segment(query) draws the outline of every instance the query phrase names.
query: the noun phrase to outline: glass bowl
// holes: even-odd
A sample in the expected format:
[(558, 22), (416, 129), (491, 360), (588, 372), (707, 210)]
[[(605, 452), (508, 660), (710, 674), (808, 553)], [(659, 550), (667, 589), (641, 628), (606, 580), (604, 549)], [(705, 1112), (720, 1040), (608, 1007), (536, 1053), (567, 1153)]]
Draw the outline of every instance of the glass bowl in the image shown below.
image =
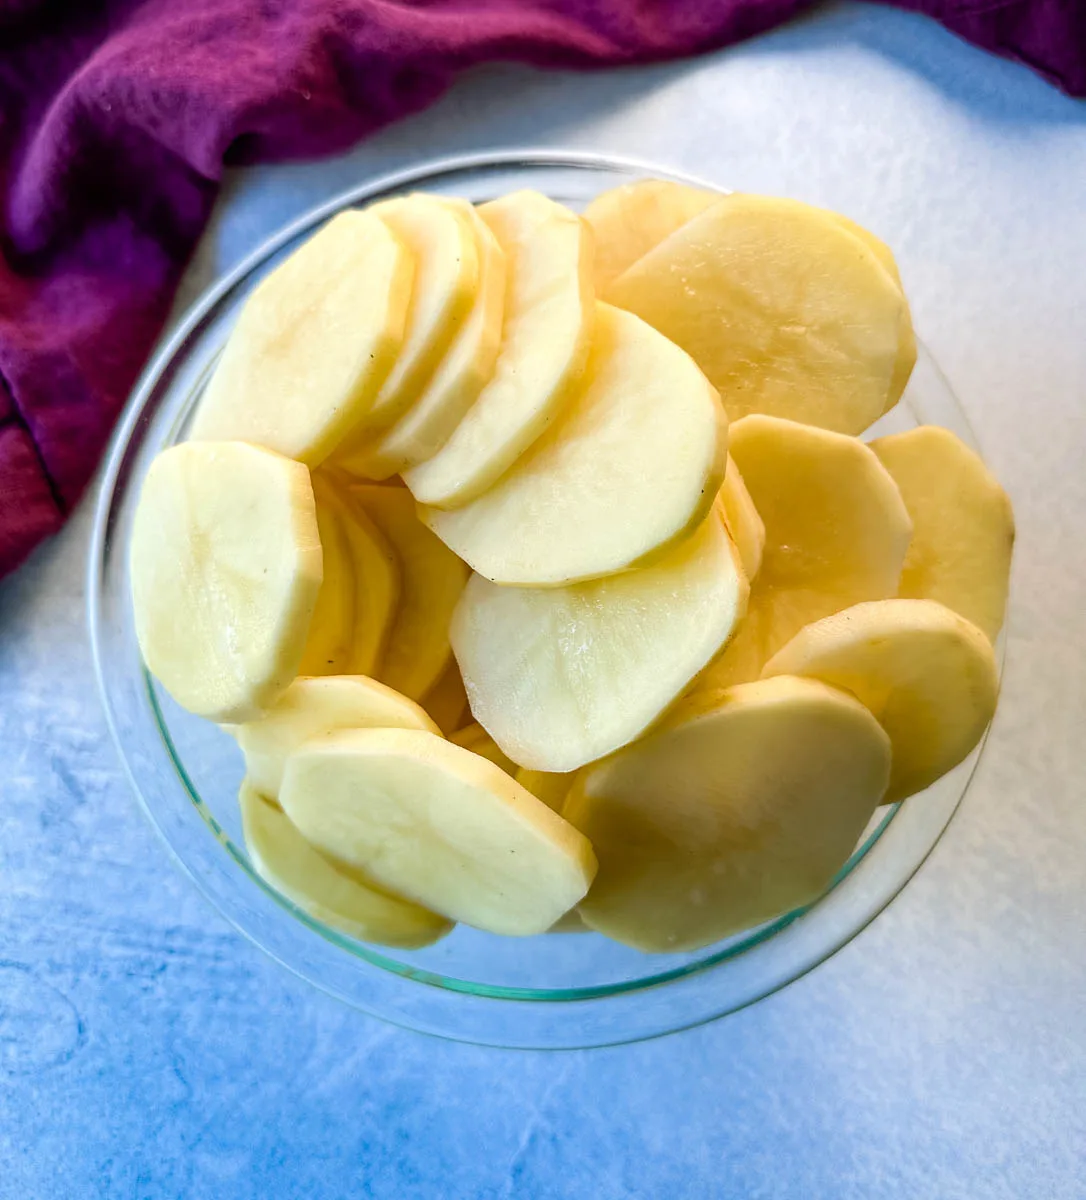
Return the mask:
[[(363, 944), (315, 920), (265, 883), (253, 869), (242, 838), (236, 797), (243, 766), (235, 741), (214, 725), (182, 711), (144, 669), (136, 643), (129, 591), (128, 550), (133, 514), (144, 474), (157, 451), (183, 438), (187, 423), (239, 308), (255, 285), (320, 223), (340, 209), (408, 190), (422, 189), (482, 201), (518, 188), (534, 188), (578, 210), (601, 190), (650, 174), (711, 187), (652, 164), (561, 152), (477, 155), (440, 161), (361, 185), (309, 212), (266, 242), (197, 302), (144, 373), (115, 434), (98, 499), (89, 564), (89, 617), (96, 671), (111, 731), (141, 806), (180, 866), (233, 925), (279, 962), (327, 992), (376, 1017), (427, 1033), (481, 1044), (527, 1048), (571, 1048), (631, 1042), (694, 1026), (744, 1007), (797, 979), (849, 941), (891, 901), (928, 855), (963, 797), (981, 748), (956, 770), (903, 805), (880, 808), (831, 886), (818, 901), (753, 930), (693, 953), (645, 955), (588, 932), (515, 939), (493, 936), (462, 926), (433, 947), (407, 952)], [(871, 431), (871, 437), (923, 423), (943, 424), (975, 446), (967, 420), (935, 363), (923, 349), (904, 400)]]

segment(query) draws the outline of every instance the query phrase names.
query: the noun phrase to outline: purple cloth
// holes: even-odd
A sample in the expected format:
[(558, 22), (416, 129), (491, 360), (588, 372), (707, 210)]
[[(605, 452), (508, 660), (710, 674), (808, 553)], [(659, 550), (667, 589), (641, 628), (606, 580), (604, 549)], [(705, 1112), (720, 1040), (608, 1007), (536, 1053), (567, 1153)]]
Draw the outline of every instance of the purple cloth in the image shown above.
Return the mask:
[[(0, 575), (14, 568), (41, 539), (58, 529), (94, 471), (108, 434), (169, 309), (174, 289), (214, 201), (223, 164), (332, 152), (434, 100), (467, 65), (494, 58), (573, 68), (644, 62), (705, 51), (767, 30), (807, 6), (803, 0), (0, 0), (0, 506)], [(982, 47), (1023, 61), (1074, 95), (1086, 95), (1086, 4), (1081, 0), (903, 0), (902, 6), (925, 12)]]

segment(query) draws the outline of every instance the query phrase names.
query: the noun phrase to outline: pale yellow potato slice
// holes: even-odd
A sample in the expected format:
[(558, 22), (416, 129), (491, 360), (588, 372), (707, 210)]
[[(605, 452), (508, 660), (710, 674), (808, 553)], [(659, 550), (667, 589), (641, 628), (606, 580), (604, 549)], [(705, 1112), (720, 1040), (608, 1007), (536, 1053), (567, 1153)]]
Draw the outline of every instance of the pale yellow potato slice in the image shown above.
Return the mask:
[(685, 951), (704, 946), (817, 900), (849, 857), (886, 788), (890, 765), (890, 741), (868, 711), (847, 694), (809, 680), (782, 677), (691, 698), (645, 739), (580, 772), (562, 813), (594, 842), (600, 867), (591, 891), (577, 911), (588, 926), (623, 943), (648, 952)]
[(723, 646), (746, 607), (747, 582), (716, 506), (696, 533), (653, 565), (585, 584), (545, 589), (501, 587), (474, 575), (467, 585), (452, 621), (451, 638), (474, 715), (506, 754), (520, 766), (555, 773), (569, 772), (614, 750), (640, 735), (681, 692)]
[(931, 600), (895, 599), (857, 605), (806, 627), (764, 665), (765, 677), (783, 674), (809, 676), (852, 692), (875, 716), (889, 735), (893, 749), (893, 768), (885, 802), (899, 801), (927, 787), (964, 759), (977, 744), (994, 714), (998, 693), (998, 671), (990, 642), (981, 630), (943, 605)]
[(370, 676), (377, 674), (397, 616), (401, 592), (401, 568), (397, 555), (381, 531), (334, 473), (319, 470), (313, 477), (314, 487), (323, 503), (336, 512), (345, 538), (348, 564), (353, 582), (354, 612), (352, 645), (344, 670), (336, 672)]
[(435, 684), (453, 658), (448, 636), (449, 620), (470, 574), (468, 567), (419, 521), (414, 500), (407, 489), (360, 484), (351, 493), (394, 549), (400, 564), (401, 586), (398, 606), (377, 675), (385, 683), (413, 699), (419, 699)]
[(393, 424), (414, 402), (472, 309), (479, 286), (480, 262), (473, 227), (462, 211), (446, 199), (417, 192), (372, 205), (366, 211), (386, 224), (412, 255), (416, 264), (414, 284), (406, 318), (403, 345), (368, 412), (337, 453), (337, 461), (352, 455), (358, 448), (373, 440), (377, 432)]
[(515, 774), (516, 781), (554, 811), (560, 812), (575, 776), (575, 772), (561, 773), (551, 773), (518, 768)]
[(887, 436), (869, 444), (896, 482), (912, 520), (914, 532), (902, 573), (899, 595), (904, 598), (924, 598), (938, 601), (980, 627), (993, 642), (1003, 624), (1015, 530), (1012, 506), (1006, 493), (978, 455), (946, 428), (924, 426), (903, 433)]
[(254, 868), (273, 888), (317, 920), (364, 941), (405, 948), (416, 948), (432, 944), (451, 930), (451, 922), (410, 901), (386, 893), (370, 885), (356, 874), (335, 865), (312, 847), (280, 809), (261, 796), (249, 780), (242, 782), (239, 798), (245, 842)]
[(753, 583), (760, 571), (766, 538), (765, 526), (760, 516), (733, 458), (729, 453), (724, 479), (719, 492), (719, 498), (729, 532), (738, 550), (743, 568), (749, 582)]
[(275, 700), (296, 674), (322, 580), (322, 553), (308, 468), (265, 449), (239, 442), (180, 444), (160, 453), (144, 479), (132, 529), (129, 561), (135, 630), (144, 662), (177, 703), (195, 714), (222, 722), (246, 721)]
[(442, 675), (420, 702), (422, 706), (446, 736), (452, 735), (472, 720), (466, 693), (458, 665), (451, 659)]
[(431, 458), (404, 471), (404, 479), (418, 500), (443, 509), (464, 505), (491, 486), (554, 420), (570, 397), (585, 365), (593, 332), (592, 233), (585, 222), (569, 210), (534, 191), (520, 191), (482, 205), (479, 212), (496, 237), (506, 257), (507, 275), (502, 340), (491, 378), (441, 448)]
[(582, 387), (559, 418), (489, 490), (465, 506), (450, 511), (420, 506), (419, 518), (478, 573), (495, 582), (525, 586), (554, 586), (596, 578), (640, 564), (683, 538), (704, 519), (724, 478), (728, 424), (718, 396), (690, 357), (634, 315), (598, 303), (593, 344)]
[(607, 190), (595, 198), (582, 213), (593, 230), (595, 245), (595, 281), (597, 293), (602, 295), (608, 285), (645, 254), (691, 219), (721, 197), (718, 193), (663, 179), (644, 179)]
[(791, 200), (736, 194), (720, 199), (650, 251), (610, 285), (603, 298), (641, 316), (690, 353), (719, 391), (731, 420), (760, 411), (846, 433), (861, 433), (896, 401), (905, 382), (899, 360), (902, 348), (904, 295), (867, 243), (848, 230), (834, 215)]
[(364, 479), (383, 480), (431, 457), (440, 450), (491, 377), (501, 342), (506, 284), (506, 257), (492, 231), (468, 202), (446, 198), (443, 202), (455, 206), (470, 223), (475, 237), (479, 263), (478, 289), (472, 309), (462, 322), (441, 361), (404, 414), (391, 427), (360, 442), (351, 453), (339, 453), (344, 469)]
[(255, 721), (232, 726), (230, 730), (244, 754), (247, 776), (257, 791), (267, 799), (276, 800), (280, 789), (284, 764), (288, 755), (311, 738), (345, 728), (413, 728), (439, 734), (439, 728), (419, 705), (378, 681), (362, 676), (339, 675), (322, 677), (301, 677), (295, 680), (268, 711)]
[(770, 653), (807, 623), (861, 601), (887, 598), (896, 594), (913, 528), (897, 485), (870, 449), (855, 438), (765, 415), (752, 415), (730, 426), (730, 451), (766, 531), (757, 591), (768, 595), (757, 603), (772, 626)]
[(200, 440), (242, 440), (268, 447), (313, 466), (324, 460), (367, 413), (402, 347), (415, 267), (412, 255), (386, 224), (369, 212), (349, 211), (337, 215), (260, 284), (245, 303), (196, 414), (191, 437)]
[(519, 768), (498, 746), (482, 726), (474, 722), (452, 734), (449, 739), (453, 743), (480, 755), (493, 763), (511, 776), (515, 777)]
[(356, 584), (349, 542), (334, 500), (318, 472), (312, 480), (316, 509), (316, 516), (323, 557), (323, 578), (298, 671), (305, 676), (344, 674), (349, 669), (353, 652), (356, 617)]
[(520, 936), (544, 932), (585, 895), (597, 867), (590, 842), (491, 762), (432, 733), (398, 729), (341, 731), (307, 743), (288, 759), (279, 799), (287, 815), (315, 847), (360, 870), (380, 884), (449, 918), (495, 933)]

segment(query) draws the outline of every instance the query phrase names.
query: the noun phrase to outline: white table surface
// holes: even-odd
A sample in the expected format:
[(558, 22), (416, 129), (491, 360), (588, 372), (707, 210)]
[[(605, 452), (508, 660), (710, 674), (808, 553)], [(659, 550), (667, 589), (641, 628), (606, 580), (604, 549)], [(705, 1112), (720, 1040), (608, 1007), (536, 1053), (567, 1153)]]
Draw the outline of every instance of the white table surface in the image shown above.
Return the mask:
[(592, 75), (538, 73), (510, 65), (474, 71), (436, 105), (334, 161), (234, 173), (183, 289), (182, 305), (280, 224), (338, 190), (387, 170), (459, 151), (538, 146), (636, 155), (743, 189), (782, 193), (838, 209), (868, 225), (896, 249), (920, 333), (948, 373), (1017, 509), (1018, 534), (1004, 696), (979, 774), (959, 814), (918, 877), (873, 925), (813, 974), (751, 1009), (699, 1030), (632, 1047), (551, 1055), (486, 1050), (429, 1040), (367, 1019), (292, 978), (231, 930), (174, 870), (127, 790), (94, 693), (83, 611), (89, 506), (0, 591), (0, 1198), (10, 1200), (116, 1198), (585, 1197), (1082, 1200), (1086, 1193), (1086, 347), (1086, 105), (1065, 98), (1021, 68), (984, 56), (919, 17), (854, 5), (821, 13), (752, 43), (686, 63)]

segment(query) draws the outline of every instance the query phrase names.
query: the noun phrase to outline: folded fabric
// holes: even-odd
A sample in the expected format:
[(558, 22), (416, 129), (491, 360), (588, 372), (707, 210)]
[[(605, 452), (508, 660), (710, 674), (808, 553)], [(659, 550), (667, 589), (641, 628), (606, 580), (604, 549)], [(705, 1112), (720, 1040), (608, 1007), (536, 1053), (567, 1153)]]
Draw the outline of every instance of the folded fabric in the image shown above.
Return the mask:
[[(94, 471), (108, 434), (169, 309), (174, 289), (212, 206), (223, 164), (328, 153), (435, 99), (461, 69), (484, 60), (515, 60), (542, 66), (592, 67), (646, 62), (706, 51), (769, 29), (807, 6), (803, 0), (239, 0), (0, 0), (0, 548), (0, 575), (16, 566), (41, 539), (59, 527)], [(1026, 62), (1072, 94), (1086, 94), (1086, 6), (1074, 0), (909, 0), (901, 6), (927, 13), (982, 47)]]

